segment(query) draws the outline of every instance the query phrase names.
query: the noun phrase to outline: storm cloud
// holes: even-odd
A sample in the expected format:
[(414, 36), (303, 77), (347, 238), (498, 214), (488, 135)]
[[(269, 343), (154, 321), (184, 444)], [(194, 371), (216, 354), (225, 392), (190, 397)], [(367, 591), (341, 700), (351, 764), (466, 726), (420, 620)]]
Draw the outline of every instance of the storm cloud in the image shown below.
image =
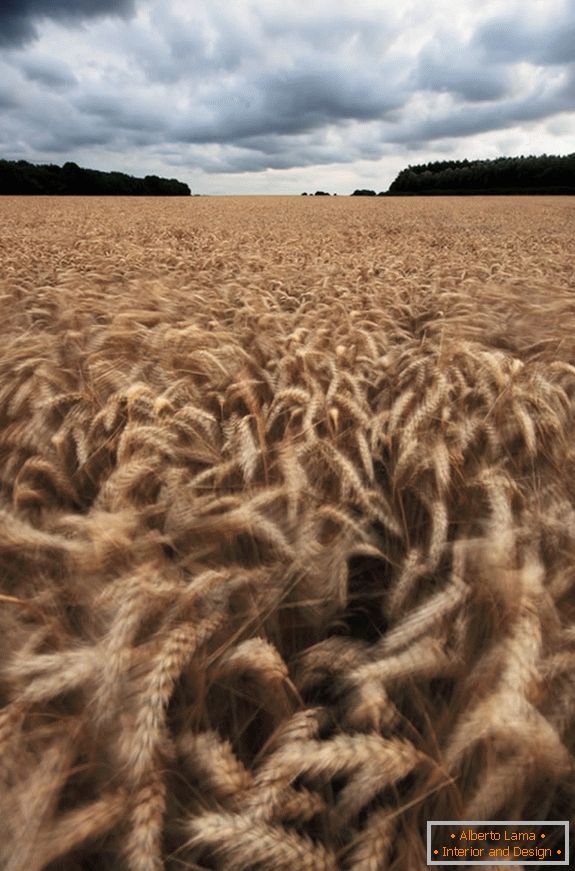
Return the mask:
[(495, 62), (515, 63), (521, 61), (526, 61), (540, 65), (563, 65), (575, 62), (575, 7), (571, 4), (566, 5), (556, 13), (544, 4), (538, 4), (538, 8), (532, 16), (519, 13), (502, 15), (491, 18), (478, 28), (473, 40), (474, 46), (481, 49), (485, 57)]
[(444, 157), (492, 157), (502, 153), (566, 153), (575, 133), (575, 6), (561, 0), (509, 0), (504, 15), (497, 0), (484, 3), (413, 0), (340, 0), (336, 8), (325, 0), (238, 0), (233, 4), (218, 0), (81, 0), (5, 0), (0, 9), (0, 156), (62, 163), (68, 160), (102, 169), (117, 169), (138, 174), (175, 175), (205, 193), (271, 192), (296, 193), (314, 179), (323, 189), (366, 187), (384, 189), (404, 165)]
[(29, 80), (34, 81), (47, 88), (66, 88), (77, 84), (77, 80), (75, 75), (65, 63), (53, 57), (45, 57), (37, 56), (24, 59), (21, 65), (20, 69)]
[(44, 19), (54, 19), (66, 22), (77, 22), (107, 15), (129, 16), (133, 14), (135, 0), (2, 0), (0, 7), (0, 45), (22, 45), (35, 39), (38, 35), (36, 24)]

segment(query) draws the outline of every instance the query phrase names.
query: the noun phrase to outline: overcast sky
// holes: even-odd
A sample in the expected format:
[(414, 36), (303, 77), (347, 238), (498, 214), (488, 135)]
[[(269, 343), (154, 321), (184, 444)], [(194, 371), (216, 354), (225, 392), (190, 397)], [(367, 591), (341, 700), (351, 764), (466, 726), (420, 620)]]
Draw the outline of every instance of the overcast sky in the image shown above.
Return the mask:
[(361, 187), (385, 190), (402, 167), (431, 160), (545, 153), (564, 154), (575, 152), (575, 0), (278, 0), (0, 0), (0, 157), (61, 164), (68, 160), (105, 171), (114, 169), (141, 176), (151, 173), (186, 181), (196, 194), (294, 194), (321, 189), (342, 195)]

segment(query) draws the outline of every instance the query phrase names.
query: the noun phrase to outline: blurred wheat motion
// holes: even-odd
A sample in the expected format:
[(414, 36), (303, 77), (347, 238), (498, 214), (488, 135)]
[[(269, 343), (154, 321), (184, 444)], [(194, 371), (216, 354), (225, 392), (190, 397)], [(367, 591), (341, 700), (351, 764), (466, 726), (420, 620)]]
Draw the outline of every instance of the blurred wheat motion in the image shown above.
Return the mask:
[(575, 281), (566, 246), (573, 237), (574, 211), (568, 200), (434, 201), (325, 202), (263, 198), (184, 201), (1, 200), (0, 510), (0, 866), (7, 871), (154, 871), (162, 869), (416, 871), (425, 868), (425, 822), (429, 819), (571, 819), (575, 812)]

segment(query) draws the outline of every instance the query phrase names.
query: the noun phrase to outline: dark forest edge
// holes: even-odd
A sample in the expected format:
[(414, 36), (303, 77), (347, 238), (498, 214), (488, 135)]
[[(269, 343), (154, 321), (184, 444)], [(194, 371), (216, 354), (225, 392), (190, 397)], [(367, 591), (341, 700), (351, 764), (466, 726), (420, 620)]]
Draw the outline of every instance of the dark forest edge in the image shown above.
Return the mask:
[(145, 196), (190, 196), (191, 192), (188, 185), (175, 179), (166, 179), (155, 176), (147, 176), (142, 179), (118, 172), (106, 172), (82, 168), (74, 163), (68, 162), (62, 167), (52, 164), (35, 165), (23, 160), (17, 161), (0, 160), (0, 195), (54, 195)]
[(549, 155), (521, 157), (505, 157), (489, 160), (464, 160), (440, 161), (409, 167), (401, 171), (389, 187), (388, 196), (407, 195), (468, 195), (472, 194), (497, 195), (575, 194), (575, 153), (565, 156), (553, 156)]

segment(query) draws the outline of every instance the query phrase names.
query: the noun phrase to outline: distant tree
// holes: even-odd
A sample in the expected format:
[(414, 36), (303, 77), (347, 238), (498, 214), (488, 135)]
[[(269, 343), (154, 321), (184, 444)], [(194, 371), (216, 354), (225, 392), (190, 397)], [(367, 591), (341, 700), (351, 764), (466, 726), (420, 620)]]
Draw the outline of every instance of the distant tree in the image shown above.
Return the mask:
[(375, 191), (367, 189), (357, 189), (353, 192), (352, 196), (376, 196)]
[(303, 196), (307, 196), (307, 192), (304, 192), (300, 195)]
[(330, 194), (326, 192), (322, 191), (316, 191), (314, 195), (317, 196), (330, 196)]

